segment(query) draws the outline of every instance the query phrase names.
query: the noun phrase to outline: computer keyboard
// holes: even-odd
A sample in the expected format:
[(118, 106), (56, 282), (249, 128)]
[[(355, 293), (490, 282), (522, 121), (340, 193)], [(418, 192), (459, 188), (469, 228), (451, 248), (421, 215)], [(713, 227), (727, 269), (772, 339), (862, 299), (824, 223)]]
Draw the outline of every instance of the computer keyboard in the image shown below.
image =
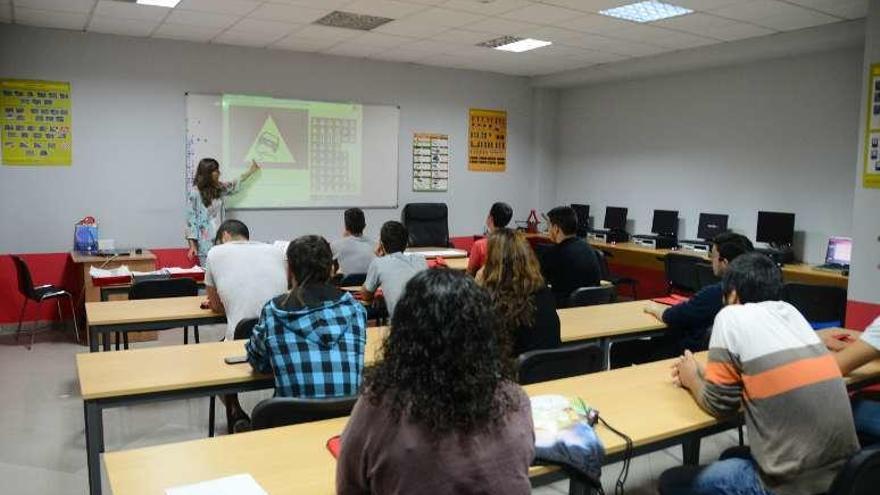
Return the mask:
[(815, 268), (820, 270), (835, 271), (841, 271), (848, 270), (850, 266), (836, 263), (826, 263), (821, 265), (816, 266)]

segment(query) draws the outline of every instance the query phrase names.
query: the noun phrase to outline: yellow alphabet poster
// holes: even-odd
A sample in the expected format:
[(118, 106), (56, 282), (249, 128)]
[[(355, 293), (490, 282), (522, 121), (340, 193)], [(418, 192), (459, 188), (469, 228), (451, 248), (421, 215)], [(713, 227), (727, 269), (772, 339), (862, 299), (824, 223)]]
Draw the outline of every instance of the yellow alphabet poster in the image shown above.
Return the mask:
[(71, 162), (71, 115), (70, 84), (66, 82), (38, 81), (34, 80), (0, 80), (0, 141), (2, 141), (2, 161), (4, 165), (38, 166), (57, 165), (69, 166)]
[(473, 171), (504, 172), (506, 168), (506, 146), (507, 118), (506, 111), (477, 109), (470, 109), (469, 116), (469, 133), (468, 168)]

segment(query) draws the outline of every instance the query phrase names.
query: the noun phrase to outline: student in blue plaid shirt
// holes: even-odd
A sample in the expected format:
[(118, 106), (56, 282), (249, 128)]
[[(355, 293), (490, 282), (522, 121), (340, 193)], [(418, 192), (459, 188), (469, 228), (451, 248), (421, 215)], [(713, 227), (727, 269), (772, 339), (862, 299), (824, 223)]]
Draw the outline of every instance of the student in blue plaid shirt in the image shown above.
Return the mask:
[(275, 374), (275, 396), (315, 398), (348, 396), (357, 394), (361, 381), (366, 340), (366, 312), (362, 305), (349, 294), (329, 284), (333, 259), (330, 246), (323, 237), (310, 235), (298, 238), (290, 243), (287, 250), (288, 274), (292, 290), (269, 301), (263, 308), (260, 318), (246, 347), (248, 361), (256, 371)]

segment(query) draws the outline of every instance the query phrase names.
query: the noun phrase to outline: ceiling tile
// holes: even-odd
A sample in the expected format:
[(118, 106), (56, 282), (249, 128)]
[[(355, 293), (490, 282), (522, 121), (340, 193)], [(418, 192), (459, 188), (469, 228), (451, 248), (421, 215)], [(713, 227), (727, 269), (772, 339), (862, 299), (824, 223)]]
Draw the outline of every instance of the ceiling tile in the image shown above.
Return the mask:
[(737, 20), (753, 22), (771, 16), (790, 14), (803, 9), (799, 7), (773, 0), (747, 0), (728, 5), (717, 9), (712, 9), (712, 13), (719, 16)]
[(396, 20), (383, 25), (373, 30), (373, 32), (420, 38), (429, 37), (450, 30), (447, 26), (428, 23), (414, 22), (407, 19), (402, 20)]
[(215, 13), (190, 11), (178, 9), (173, 9), (167, 18), (166, 22), (206, 27), (226, 28), (234, 23), (240, 18), (236, 15)]
[(450, 27), (458, 27), (484, 19), (484, 17), (477, 14), (466, 12), (440, 8), (431, 8), (403, 19), (407, 22), (415, 22)]
[(400, 62), (418, 62), (431, 56), (430, 52), (402, 47), (385, 50), (370, 55), (371, 59)]
[(838, 22), (842, 19), (811, 10), (797, 8), (798, 10), (788, 13), (770, 16), (752, 22), (758, 25), (782, 31), (796, 30), (831, 23)]
[(219, 43), (231, 45), (258, 47), (265, 47), (278, 39), (279, 37), (265, 32), (239, 31), (228, 29), (212, 40), (215, 43)]
[(669, 0), (670, 3), (683, 7), (698, 11), (707, 11), (739, 3), (744, 3), (750, 0)]
[(503, 35), (518, 35), (522, 32), (535, 28), (536, 25), (518, 21), (498, 18), (489, 18), (464, 26), (469, 30), (480, 31)]
[(444, 3), (447, 0), (398, 0), (406, 3), (410, 3), (434, 6)]
[[(638, 0), (541, 0), (542, 3), (568, 8), (582, 12), (595, 13), (599, 11), (637, 2)], [(676, 3), (672, 0), (669, 1)]]
[(792, 2), (821, 11), (828, 14), (847, 19), (858, 19), (866, 17), (867, 13), (868, 0), (794, 0)]
[(134, 19), (124, 19), (94, 15), (87, 27), (87, 31), (93, 32), (141, 37), (147, 37), (159, 24), (159, 20), (150, 21)]
[(16, 23), (21, 24), (52, 28), (64, 29), (83, 30), (88, 19), (88, 15), (83, 13), (75, 13), (51, 11), (45, 11), (20, 7), (15, 7), (15, 19)]
[(355, 0), (353, 3), (345, 5), (341, 10), (348, 12), (398, 19), (411, 15), (428, 8), (427, 6), (422, 4), (404, 3), (399, 1), (389, 0)]
[(290, 5), (293, 5), (323, 9), (329, 9), (334, 10), (352, 2), (352, 0), (269, 0), (273, 3), (282, 3)]
[(715, 30), (721, 28), (725, 28), (741, 24), (741, 22), (716, 16), (709, 14), (699, 13), (695, 13), (690, 15), (680, 16), (668, 19), (662, 20), (652, 23), (653, 26), (668, 28), (705, 36), (712, 36)]
[(294, 35), (290, 35), (272, 44), (272, 48), (277, 48), (289, 50), (308, 52), (315, 52), (327, 49), (340, 42), (333, 40), (320, 40), (312, 38), (299, 38)]
[(370, 46), (366, 46), (351, 42), (343, 42), (321, 52), (323, 53), (333, 55), (362, 58), (367, 57), (382, 50), (381, 48)]
[(238, 16), (245, 15), (257, 8), (262, 2), (258, 0), (183, 0), (177, 5), (176, 9), (189, 10), (203, 12), (207, 12), (236, 15)]
[(131, 3), (125, 3), (113, 0), (99, 0), (93, 15), (111, 18), (140, 20), (151, 21), (161, 21), (170, 13), (169, 9), (161, 7), (142, 5)]
[(19, 8), (48, 11), (55, 11), (81, 13), (87, 14), (91, 12), (96, 3), (96, 0), (14, 0), (17, 19), (17, 12)]
[(223, 28), (210, 28), (164, 22), (153, 33), (153, 37), (192, 41), (199, 42), (205, 42), (210, 40), (219, 34)]
[(460, 45), (452, 43), (447, 43), (435, 40), (427, 39), (407, 44), (404, 48), (424, 51), (434, 53), (443, 53), (455, 51)]
[(486, 3), (474, 0), (450, 0), (442, 4), (442, 7), (485, 15), (495, 15), (500, 14), (524, 7), (529, 6), (532, 2), (525, 0), (497, 0)]
[(672, 49), (682, 49), (721, 43), (719, 39), (687, 33), (670, 30), (666, 30), (666, 34), (651, 40), (652, 44)]
[(398, 47), (416, 40), (412, 38), (390, 35), (379, 33), (368, 32), (346, 41), (348, 43), (354, 43), (381, 48), (387, 48)]
[(583, 13), (576, 11), (556, 6), (541, 4), (534, 4), (529, 6), (502, 14), (501, 17), (508, 19), (543, 24), (552, 24), (581, 15)]
[(730, 26), (722, 26), (717, 28), (712, 31), (712, 36), (725, 41), (734, 41), (738, 40), (769, 35), (776, 33), (777, 31), (768, 28), (746, 23), (738, 23)]
[(564, 44), (580, 47), (592, 50), (604, 51), (614, 53), (613, 49), (621, 40), (600, 35), (584, 33), (580, 37), (568, 40)]
[(294, 31), (291, 35), (301, 38), (320, 40), (334, 41), (338, 42), (352, 38), (362, 33), (361, 31), (317, 25), (307, 25), (301, 29)]
[(318, 9), (294, 5), (287, 5), (267, 3), (262, 5), (248, 15), (248, 18), (292, 23), (307, 24), (319, 19), (330, 13), (331, 9)]
[(302, 24), (288, 23), (245, 18), (233, 25), (229, 29), (240, 33), (261, 34), (273, 40), (283, 37), (302, 27)]
[(556, 23), (556, 26), (579, 31), (599, 34), (608, 33), (623, 29), (627, 29), (639, 25), (636, 23), (620, 20), (605, 16), (589, 14), (587, 15), (576, 17)]
[(634, 57), (638, 57), (657, 54), (669, 51), (666, 48), (648, 44), (625, 40), (621, 40), (614, 43), (607, 51), (621, 55), (626, 55)]
[(497, 37), (497, 34), (492, 33), (459, 29), (451, 29), (430, 37), (433, 40), (445, 43), (450, 43), (464, 45), (474, 45)]

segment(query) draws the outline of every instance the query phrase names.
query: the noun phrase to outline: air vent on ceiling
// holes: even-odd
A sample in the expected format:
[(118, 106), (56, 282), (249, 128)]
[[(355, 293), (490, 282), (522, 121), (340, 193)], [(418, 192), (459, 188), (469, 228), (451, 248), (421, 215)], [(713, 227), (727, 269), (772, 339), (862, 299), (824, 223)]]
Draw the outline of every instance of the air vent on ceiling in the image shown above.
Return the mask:
[(483, 42), (477, 44), (477, 46), (492, 48), (495, 48), (517, 42), (523, 40), (524, 38), (513, 36), (504, 36), (497, 38), (493, 39)]
[(390, 18), (339, 11), (334, 11), (315, 21), (314, 24), (332, 27), (365, 31), (369, 31), (394, 20)]

